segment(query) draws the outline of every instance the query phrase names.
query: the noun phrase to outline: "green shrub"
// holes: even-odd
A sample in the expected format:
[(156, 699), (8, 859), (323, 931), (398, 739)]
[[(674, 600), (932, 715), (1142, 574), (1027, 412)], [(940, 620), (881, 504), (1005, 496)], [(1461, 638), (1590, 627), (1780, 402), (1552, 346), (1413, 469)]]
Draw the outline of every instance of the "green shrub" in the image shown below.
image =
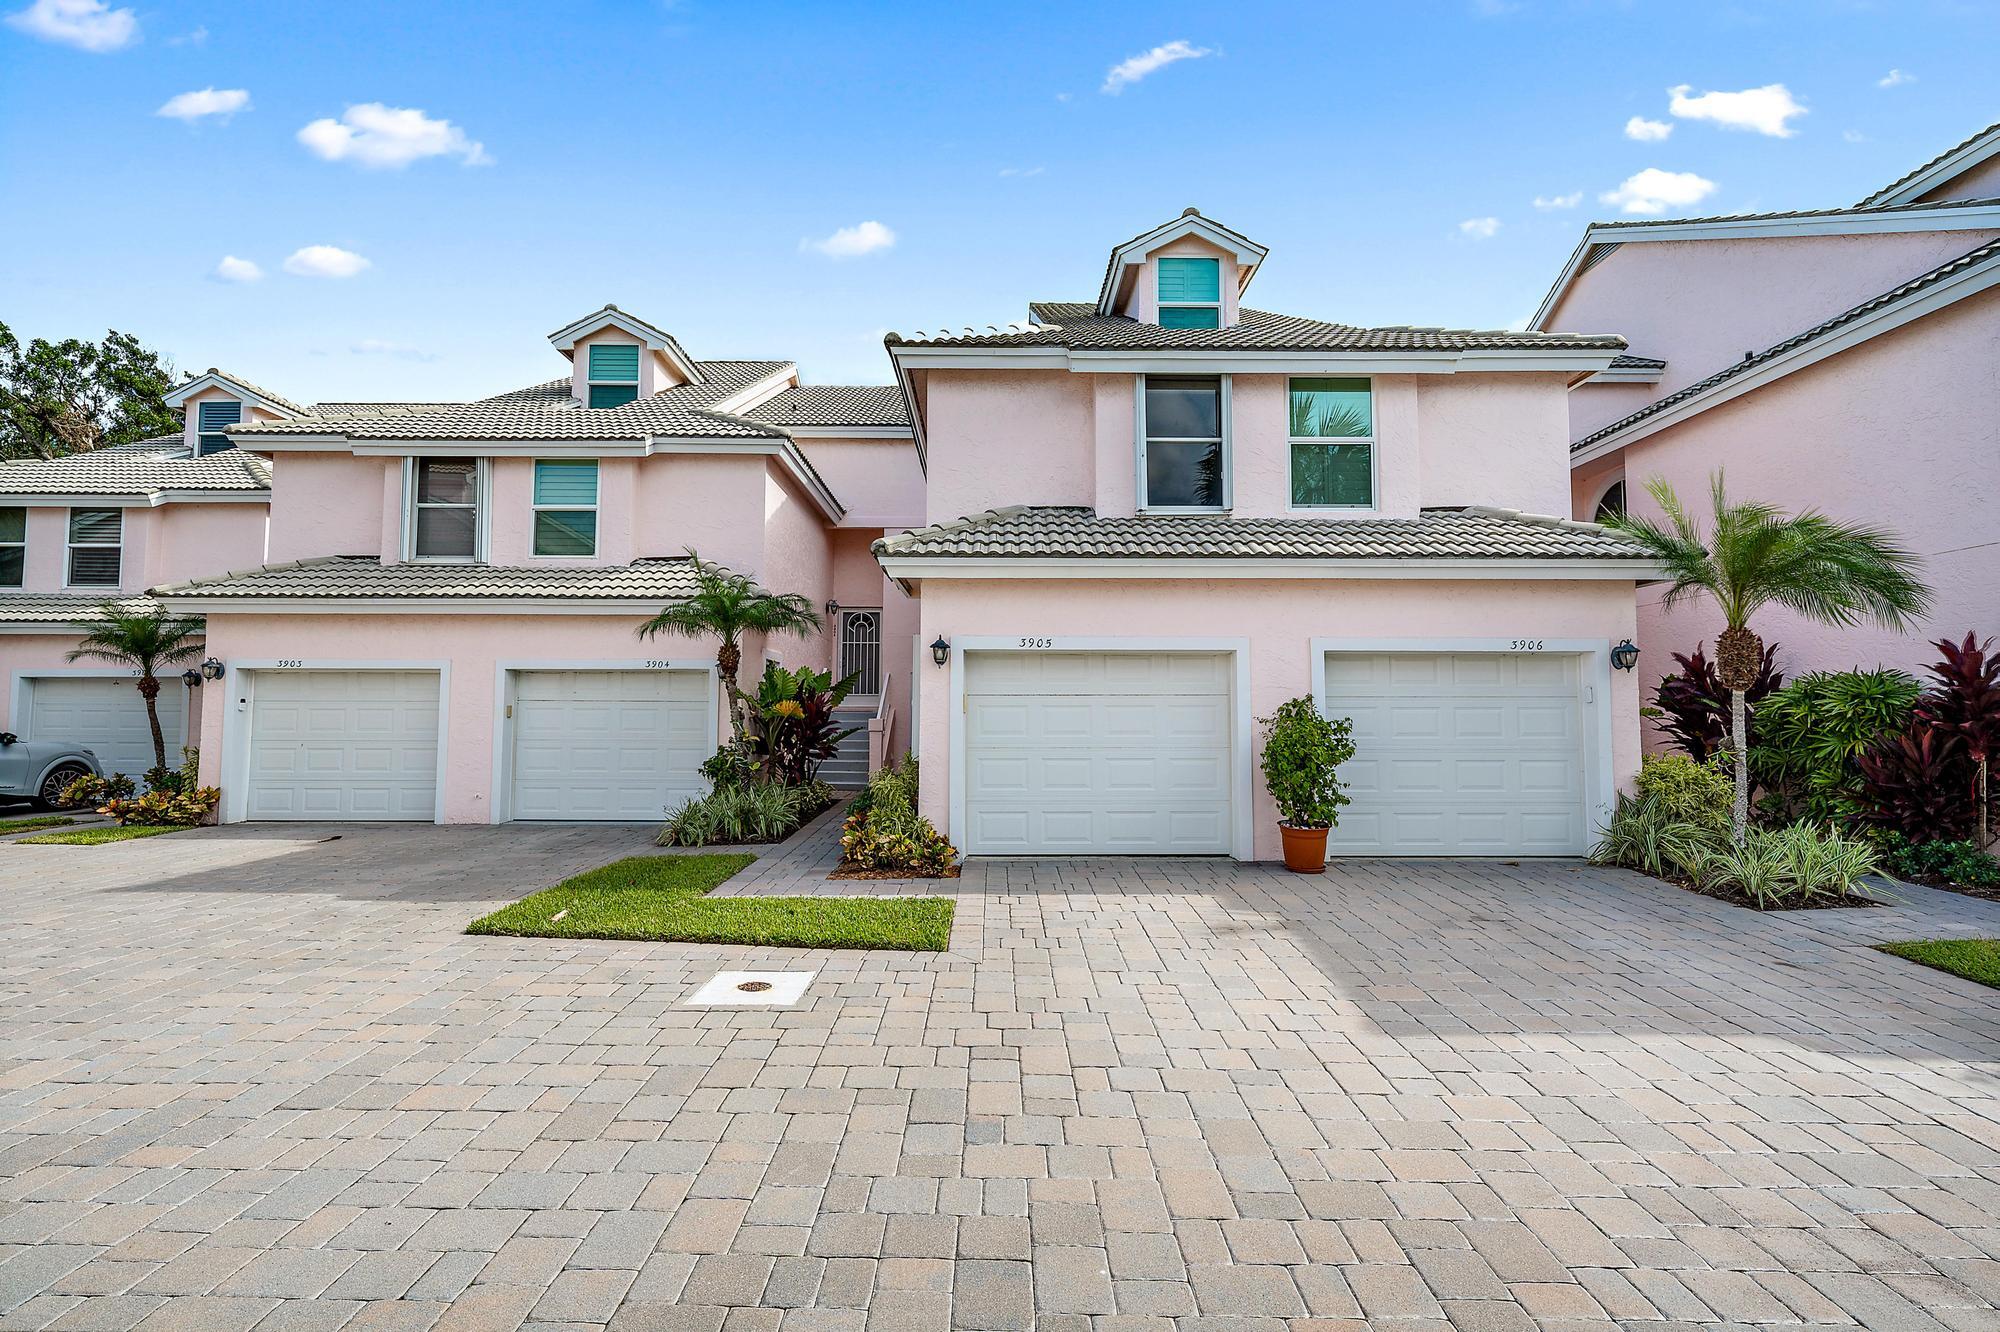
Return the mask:
[(758, 761), (747, 742), (731, 741), (723, 745), (709, 758), (700, 765), (699, 771), (716, 790), (745, 787), (751, 784), (758, 770)]
[[(1715, 846), (1727, 839), (1726, 807), (1722, 821), (1694, 822), (1680, 816), (1681, 810), (1663, 793), (1656, 792), (1634, 796), (1620, 796), (1612, 818), (1588, 855), (1592, 863), (1618, 865), (1664, 878), (1692, 878), (1690, 867)], [(1700, 767), (1691, 760), (1682, 760), (1691, 766)]]
[(219, 803), (221, 793), (216, 787), (187, 789), (154, 789), (131, 799), (114, 799), (107, 801), (100, 811), (114, 818), (119, 824), (170, 827), (192, 827), (206, 822)]
[(1749, 829), (1740, 845), (1722, 841), (1695, 859), (1690, 866), (1693, 877), (1708, 890), (1739, 892), (1760, 909), (1788, 909), (1814, 906), (1853, 896), (1860, 880), (1881, 868), (1875, 849), (1865, 841), (1804, 821), (1778, 829)]
[(1717, 834), (1727, 832), (1733, 795), (1733, 779), (1715, 761), (1701, 762), (1682, 754), (1645, 755), (1636, 784), (1637, 795), (1657, 806), (1658, 817), (1670, 823), (1689, 824)]
[(89, 775), (78, 778), (63, 790), (59, 798), (65, 807), (85, 807), (98, 808), (112, 801), (130, 798), (136, 792), (136, 783), (123, 773), (115, 773), (108, 777)]
[(1893, 831), (1882, 839), (1882, 859), (1889, 872), (1900, 878), (1929, 883), (1940, 883), (1972, 888), (2000, 889), (2000, 862), (1969, 840), (1913, 842)]
[(832, 788), (817, 782), (803, 786), (784, 786), (768, 783), (721, 786), (707, 795), (691, 798), (669, 813), (668, 820), (656, 840), (658, 845), (692, 847), (781, 841), (833, 803)]
[(1811, 820), (1823, 823), (1845, 822), (1854, 815), (1863, 784), (1857, 758), (1880, 738), (1906, 731), (1921, 691), (1916, 678), (1897, 670), (1810, 672), (1768, 695), (1758, 707), (1758, 730), (1749, 752), (1754, 782), (1765, 792), (1760, 803), (1767, 817)]
[(1258, 719), (1264, 730), (1262, 770), (1283, 822), (1293, 828), (1331, 828), (1337, 825), (1339, 810), (1351, 802), (1338, 775), (1338, 768), (1355, 755), (1351, 719), (1330, 720), (1321, 714), (1311, 697), (1297, 697), (1282, 704), (1270, 717)]
[(917, 811), (919, 784), (917, 760), (906, 756), (902, 762), (873, 775), (866, 791), (851, 805), (842, 830), (842, 866), (847, 869), (897, 872), (913, 877), (940, 877), (956, 863), (959, 854), (944, 835)]

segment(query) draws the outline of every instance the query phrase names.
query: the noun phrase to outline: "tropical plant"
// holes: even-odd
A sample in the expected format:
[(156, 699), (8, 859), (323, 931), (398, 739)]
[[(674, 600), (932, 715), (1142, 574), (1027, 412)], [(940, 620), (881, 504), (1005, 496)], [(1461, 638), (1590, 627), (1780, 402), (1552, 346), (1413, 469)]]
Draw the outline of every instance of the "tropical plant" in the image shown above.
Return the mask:
[(1351, 719), (1330, 720), (1321, 714), (1311, 697), (1298, 697), (1282, 703), (1270, 717), (1258, 719), (1264, 730), (1264, 748), (1260, 766), (1284, 824), (1294, 828), (1331, 828), (1337, 826), (1339, 810), (1351, 802), (1337, 769), (1355, 754)]
[(1726, 626), (1717, 637), (1716, 676), (1731, 697), (1731, 743), (1736, 787), (1732, 810), (1732, 835), (1740, 842), (1748, 827), (1750, 781), (1745, 693), (1756, 681), (1765, 645), (1748, 626), (1753, 614), (1771, 604), (1820, 623), (1848, 627), (1868, 617), (1897, 629), (1929, 605), (1930, 591), (1914, 576), (1919, 561), (1881, 530), (1839, 522), (1811, 509), (1789, 517), (1764, 502), (1729, 503), (1720, 470), (1712, 478), (1712, 518), (1705, 535), (1664, 478), (1654, 477), (1646, 488), (1666, 519), (1663, 524), (1631, 513), (1606, 516), (1605, 525), (1649, 551), (1665, 568), (1670, 582), (1661, 603), (1667, 609), (1703, 595), (1715, 600)]
[(1844, 822), (1853, 816), (1862, 781), (1857, 762), (1859, 755), (1882, 737), (1907, 730), (1921, 691), (1917, 680), (1900, 670), (1883, 669), (1870, 671), (1809, 672), (1766, 697), (1757, 709), (1758, 726), (1750, 741), (1750, 764), (1755, 783), (1764, 791), (1763, 806), (1774, 816), (1789, 821), (1802, 818), (1824, 823)]
[(1954, 840), (1968, 837), (1974, 822), (1970, 792), (1964, 778), (1966, 763), (1961, 739), (1920, 723), (1907, 733), (1883, 738), (1857, 758), (1857, 767), (1862, 780), (1855, 800), (1858, 821), (1879, 830), (1897, 832), (1913, 841)]
[(110, 330), (100, 343), (71, 338), (53, 342), (37, 338), (23, 346), (13, 332), (0, 323), (0, 459), (52, 458), (180, 431), (181, 417), (163, 401), (173, 386), (172, 367), (130, 335)]
[(850, 805), (841, 836), (843, 869), (898, 873), (912, 877), (940, 877), (948, 874), (959, 855), (946, 837), (916, 811), (919, 785), (917, 760), (907, 755), (901, 763), (883, 769), (871, 778), (868, 789)]
[(1693, 876), (1706, 890), (1739, 893), (1760, 909), (1807, 907), (1854, 896), (1861, 880), (1881, 867), (1877, 853), (1867, 842), (1805, 821), (1779, 829), (1747, 829), (1743, 837), (1713, 846), (1688, 865)]
[(858, 672), (836, 682), (829, 673), (805, 667), (793, 672), (774, 662), (767, 662), (753, 707), (756, 723), (756, 742), (769, 779), (790, 785), (813, 781), (821, 765), (837, 753), (840, 742), (861, 728), (840, 728), (833, 720), (834, 713), (860, 680)]
[(1588, 855), (1592, 863), (1624, 866), (1662, 878), (1691, 878), (1690, 867), (1727, 836), (1726, 803), (1720, 821), (1696, 822), (1680, 817), (1684, 810), (1678, 801), (1660, 792), (1620, 797), (1609, 822)]
[(719, 787), (707, 795), (691, 798), (670, 812), (657, 841), (657, 845), (693, 847), (718, 844), (768, 843), (782, 840), (834, 803), (833, 791), (822, 784), (787, 786), (770, 782)]
[(757, 757), (748, 744), (733, 741), (723, 745), (699, 766), (699, 771), (717, 790), (746, 786), (754, 780), (759, 767)]
[(1899, 833), (1891, 832), (1883, 837), (1881, 847), (1884, 865), (1897, 877), (1925, 883), (1982, 889), (2000, 889), (2000, 863), (1971, 840), (1913, 842)]
[(132, 798), (110, 800), (98, 811), (114, 818), (121, 825), (191, 827), (205, 822), (219, 804), (220, 790), (213, 787), (191, 787), (184, 790), (172, 788), (152, 790)]
[(203, 620), (172, 615), (160, 610), (137, 614), (108, 602), (100, 608), (99, 619), (74, 622), (82, 637), (77, 648), (66, 654), (69, 661), (98, 660), (132, 668), (136, 672), (135, 687), (145, 703), (157, 770), (167, 770), (166, 743), (156, 704), (161, 687), (160, 674), (196, 661), (202, 654)]
[(1732, 790), (1731, 778), (1712, 762), (1698, 762), (1684, 755), (1645, 755), (1635, 786), (1636, 795), (1656, 808), (1660, 817), (1667, 822), (1694, 826), (1708, 833), (1720, 834), (1727, 831)]
[(130, 777), (118, 772), (108, 776), (88, 775), (79, 777), (62, 791), (60, 799), (64, 808), (99, 807), (112, 801), (129, 798), (136, 793), (136, 784)]
[(714, 637), (720, 640), (717, 652), (718, 671), (729, 709), (733, 737), (740, 742), (745, 736), (745, 697), (737, 685), (743, 634), (810, 636), (822, 629), (821, 620), (808, 598), (796, 593), (771, 593), (746, 577), (702, 561), (694, 548), (685, 550), (692, 563), (697, 586), (691, 595), (665, 608), (638, 628), (641, 638), (667, 633), (694, 638)]
[[(1646, 713), (1658, 721), (1659, 729), (1696, 761), (1706, 762), (1726, 751), (1730, 722), (1730, 692), (1720, 684), (1701, 646), (1697, 646), (1691, 654), (1671, 653), (1681, 671), (1663, 677), (1657, 688), (1654, 706)], [(1756, 742), (1756, 708), (1762, 699), (1784, 684), (1784, 677), (1774, 666), (1779, 645), (1771, 642), (1764, 649), (1756, 679), (1744, 693), (1746, 734), (1753, 749)]]
[(1917, 704), (1918, 723), (1957, 740), (1971, 770), (1967, 776), (1974, 810), (1974, 839), (1981, 848), (1991, 844), (1995, 832), (1989, 813), (1989, 766), (2000, 753), (2000, 653), (1995, 653), (1993, 639), (1978, 641), (1970, 631), (1959, 644), (1945, 638), (1934, 642), (1943, 659), (1928, 668), (1935, 684)]

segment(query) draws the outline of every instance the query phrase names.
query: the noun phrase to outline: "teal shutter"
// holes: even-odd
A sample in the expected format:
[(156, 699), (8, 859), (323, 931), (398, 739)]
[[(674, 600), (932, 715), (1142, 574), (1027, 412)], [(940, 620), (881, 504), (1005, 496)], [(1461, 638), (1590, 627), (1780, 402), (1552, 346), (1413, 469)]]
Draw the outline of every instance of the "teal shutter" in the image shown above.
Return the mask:
[(640, 348), (635, 344), (600, 344), (589, 347), (589, 381), (596, 382), (637, 384), (639, 378), (639, 360)]
[(598, 466), (595, 460), (540, 460), (535, 463), (534, 505), (593, 506), (597, 503), (598, 485)]
[(198, 403), (198, 419), (199, 433), (204, 434), (220, 433), (226, 426), (241, 423), (242, 403), (236, 400), (209, 400)]
[(1164, 328), (1175, 329), (1214, 329), (1219, 327), (1219, 309), (1214, 306), (1186, 306), (1182, 307), (1162, 307), (1159, 312), (1159, 325)]
[(1220, 302), (1219, 260), (1212, 258), (1186, 258), (1164, 257), (1157, 260), (1158, 272), (1158, 301), (1163, 302), (1190, 303)]
[(638, 393), (636, 385), (590, 385), (588, 407), (601, 409), (619, 407), (636, 400)]

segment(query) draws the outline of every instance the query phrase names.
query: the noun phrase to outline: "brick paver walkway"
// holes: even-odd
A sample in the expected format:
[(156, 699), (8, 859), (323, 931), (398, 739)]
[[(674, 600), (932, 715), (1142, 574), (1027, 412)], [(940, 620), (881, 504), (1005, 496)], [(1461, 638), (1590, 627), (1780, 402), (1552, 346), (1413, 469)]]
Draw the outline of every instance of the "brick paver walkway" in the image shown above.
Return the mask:
[[(1625, 875), (1556, 863), (1355, 863), (1317, 881), (1212, 862), (990, 862), (949, 886), (961, 905), (951, 954), (922, 956), (466, 938), (470, 916), (578, 868), (647, 848), (643, 829), (346, 829), (223, 829), (100, 848), (0, 848), (0, 1328), (161, 1329), (782, 1329), (1205, 1332), (1729, 1326), (1820, 1322), (1880, 1329), (2000, 1328), (2000, 996), (1867, 950), (1874, 938), (2000, 931), (1993, 906), (1920, 891), (1902, 908), (1763, 918)], [(690, 1011), (679, 1001), (718, 968), (818, 967), (806, 1005), (793, 1011)]]

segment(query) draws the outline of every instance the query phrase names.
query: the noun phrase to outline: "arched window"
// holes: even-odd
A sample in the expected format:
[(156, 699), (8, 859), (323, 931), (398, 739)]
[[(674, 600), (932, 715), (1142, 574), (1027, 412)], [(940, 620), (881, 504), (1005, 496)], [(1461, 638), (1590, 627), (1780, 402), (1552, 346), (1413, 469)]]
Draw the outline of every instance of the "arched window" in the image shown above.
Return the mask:
[(1623, 515), (1625, 511), (1625, 484), (1621, 479), (1605, 490), (1599, 500), (1592, 521), (1603, 522), (1609, 517)]

